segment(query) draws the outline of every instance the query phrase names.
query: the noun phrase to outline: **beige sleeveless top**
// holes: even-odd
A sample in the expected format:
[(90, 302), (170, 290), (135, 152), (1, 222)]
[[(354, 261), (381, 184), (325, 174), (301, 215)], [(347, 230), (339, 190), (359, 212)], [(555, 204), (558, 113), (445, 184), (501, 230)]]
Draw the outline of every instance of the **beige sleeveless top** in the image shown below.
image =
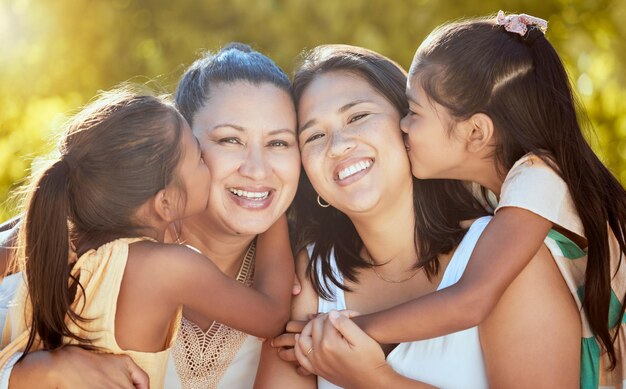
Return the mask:
[[(176, 368), (181, 387), (185, 389), (197, 389), (216, 388), (237, 353), (249, 335), (217, 322), (213, 322), (206, 333), (194, 323), (182, 317), (178, 338), (173, 348), (173, 355)], [(247, 286), (251, 286), (253, 282), (254, 272), (255, 242), (253, 241), (246, 253), (236, 279)]]
[[(78, 288), (77, 296), (72, 306), (73, 310), (81, 313), (82, 317), (95, 319), (90, 321), (79, 322), (80, 327), (67, 318), (66, 321), (71, 333), (93, 340), (92, 345), (106, 352), (129, 355), (149, 376), (151, 388), (163, 388), (164, 378), (170, 348), (174, 342), (182, 313), (182, 305), (172, 320), (163, 350), (157, 353), (122, 350), (117, 343), (115, 337), (115, 320), (118, 296), (128, 257), (129, 244), (149, 238), (123, 238), (104, 244), (96, 250), (91, 250), (81, 256), (73, 267), (72, 274), (78, 277), (84, 289), (84, 293)], [(14, 301), (9, 308), (2, 338), (2, 350), (0, 354), (0, 366), (2, 366), (10, 356), (19, 351), (23, 351), (28, 340), (31, 309), (27, 293), (26, 282), (22, 282)], [(78, 344), (77, 340), (65, 338), (64, 344)], [(41, 349), (42, 345), (36, 343), (34, 350)]]

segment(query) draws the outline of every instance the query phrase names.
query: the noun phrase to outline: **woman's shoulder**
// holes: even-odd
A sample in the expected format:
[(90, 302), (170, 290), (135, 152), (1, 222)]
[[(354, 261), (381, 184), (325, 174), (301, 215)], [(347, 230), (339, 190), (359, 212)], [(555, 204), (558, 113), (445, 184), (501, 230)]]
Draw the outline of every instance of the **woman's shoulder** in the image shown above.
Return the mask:
[[(568, 387), (563, 382), (575, 382), (579, 377), (578, 368), (580, 357), (580, 348), (581, 326), (577, 307), (548, 249), (543, 245), (536, 255), (507, 289), (492, 312), (479, 326), (482, 349), (488, 366), (491, 385), (506, 387), (511, 386), (513, 380), (525, 387), (547, 386), (554, 387)], [(515, 361), (510, 360), (509, 355), (516, 355)]]

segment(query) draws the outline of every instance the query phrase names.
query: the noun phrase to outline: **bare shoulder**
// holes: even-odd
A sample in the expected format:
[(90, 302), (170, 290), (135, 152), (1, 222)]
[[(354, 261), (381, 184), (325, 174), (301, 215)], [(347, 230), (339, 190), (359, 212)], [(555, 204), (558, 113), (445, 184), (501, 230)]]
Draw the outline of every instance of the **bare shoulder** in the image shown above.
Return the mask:
[(147, 241), (130, 244), (128, 262), (125, 275), (137, 280), (141, 279), (151, 282), (154, 288), (162, 287), (171, 292), (183, 287), (191, 280), (195, 280), (199, 275), (210, 276), (214, 274), (221, 274), (218, 268), (206, 257), (194, 249), (183, 245), (162, 243)]
[(579, 379), (579, 371), (581, 324), (576, 304), (548, 249), (543, 244), (538, 252), (505, 292), (491, 314), (479, 327), (481, 343), (485, 359), (490, 385), (494, 387), (577, 387)]
[(301, 292), (292, 299), (292, 307), (291, 318), (294, 320), (306, 320), (309, 314), (317, 313), (318, 309), (318, 296), (308, 275), (307, 274), (307, 270), (310, 266), (310, 259), (306, 249), (302, 249), (296, 256), (296, 275), (301, 285)]
[(139, 241), (131, 244), (129, 250), (129, 259), (142, 261), (141, 260), (157, 261), (157, 263), (152, 264), (158, 264), (158, 261), (166, 261), (169, 265), (173, 265), (173, 262), (181, 262), (183, 265), (185, 262), (198, 260), (206, 257), (193, 248), (184, 245), (176, 244), (164, 243), (149, 241)]
[(578, 318), (575, 302), (550, 252), (544, 244), (520, 274), (509, 287), (503, 296), (501, 301), (498, 305), (501, 309), (512, 310), (513, 308), (504, 303), (508, 303), (517, 307), (535, 311), (538, 315), (541, 311), (550, 310), (549, 316), (553, 319), (564, 315), (563, 319), (569, 315)]

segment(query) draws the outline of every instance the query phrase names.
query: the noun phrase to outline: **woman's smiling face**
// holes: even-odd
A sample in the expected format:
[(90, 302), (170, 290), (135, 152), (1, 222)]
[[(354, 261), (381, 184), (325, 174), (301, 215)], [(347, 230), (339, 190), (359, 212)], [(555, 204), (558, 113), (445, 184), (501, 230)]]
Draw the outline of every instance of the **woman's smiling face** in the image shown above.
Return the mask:
[(213, 218), (218, 225), (231, 233), (248, 235), (261, 233), (267, 230), (290, 205), (297, 189), (300, 167), (300, 158), (296, 140), (296, 114), (291, 96), (285, 91), (269, 83), (255, 84), (243, 81), (221, 83), (213, 87), (205, 104), (193, 117), (192, 129), (200, 143), (205, 161), (211, 173), (211, 186), (207, 217)]
[(300, 147), (303, 166), (314, 188), (323, 199), (346, 214), (365, 212), (376, 209), (378, 205), (387, 201), (392, 201), (397, 190), (411, 184), (409, 163), (402, 139), (399, 123), (401, 115), (391, 103), (362, 77), (348, 71), (332, 71), (317, 76), (305, 89), (299, 101), (299, 127), (298, 142)]

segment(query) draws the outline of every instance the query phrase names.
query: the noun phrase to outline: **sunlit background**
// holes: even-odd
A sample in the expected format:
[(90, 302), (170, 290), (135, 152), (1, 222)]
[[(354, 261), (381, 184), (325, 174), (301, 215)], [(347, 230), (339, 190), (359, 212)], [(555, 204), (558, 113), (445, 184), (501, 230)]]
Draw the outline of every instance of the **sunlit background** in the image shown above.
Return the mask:
[(246, 42), (275, 60), (290, 75), (301, 50), (325, 43), (344, 43), (362, 46), (378, 51), (407, 67), (420, 41), (436, 26), (451, 19), (494, 13), (500, 10), (532, 14), (550, 20), (548, 36), (566, 62), (573, 82), (595, 127), (596, 133), (589, 136), (594, 148), (622, 183), (626, 181), (626, 0), (609, 0), (447, 1), (435, 0), (355, 1), (318, 0), (314, 1), (230, 0), (176, 1), (162, 0), (0, 0), (0, 220), (4, 220), (17, 212), (8, 194), (23, 182), (34, 161), (54, 149), (53, 140), (65, 118), (94, 96), (99, 90), (108, 89), (123, 81), (151, 82), (172, 91), (183, 70), (205, 49), (213, 50), (230, 41)]

